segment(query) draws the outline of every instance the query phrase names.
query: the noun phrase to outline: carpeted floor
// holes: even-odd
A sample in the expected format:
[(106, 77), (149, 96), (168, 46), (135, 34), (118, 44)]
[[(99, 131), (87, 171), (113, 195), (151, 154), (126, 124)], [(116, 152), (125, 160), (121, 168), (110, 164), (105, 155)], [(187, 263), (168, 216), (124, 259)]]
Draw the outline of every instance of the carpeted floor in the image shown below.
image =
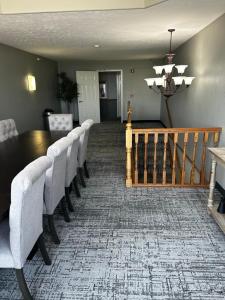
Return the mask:
[[(65, 223), (61, 215), (56, 214), (56, 225), (61, 241), (59, 246), (47, 241), (47, 245), (52, 262), (52, 266), (45, 266), (39, 253), (25, 265), (25, 274), (29, 288), (35, 299), (44, 300), (152, 300), (170, 300), (174, 299), (183, 300), (214, 300), (225, 299), (225, 237), (212, 218), (208, 215), (206, 210), (208, 191), (200, 189), (126, 189), (124, 184), (125, 168), (124, 129), (120, 123), (108, 123), (99, 125), (95, 125), (91, 133), (88, 153), (91, 178), (87, 180), (87, 189), (81, 188), (82, 198), (78, 199), (72, 194), (73, 202), (76, 209), (75, 213), (71, 214), (72, 223)], [(0, 269), (0, 299), (21, 299), (15, 276), (13, 271)]]

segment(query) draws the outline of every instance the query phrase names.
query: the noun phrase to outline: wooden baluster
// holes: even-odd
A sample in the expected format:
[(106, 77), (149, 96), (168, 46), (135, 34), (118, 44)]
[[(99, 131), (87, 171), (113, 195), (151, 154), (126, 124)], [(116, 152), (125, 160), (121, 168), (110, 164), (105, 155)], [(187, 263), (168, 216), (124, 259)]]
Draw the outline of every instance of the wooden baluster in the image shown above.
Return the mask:
[(214, 147), (218, 147), (220, 136), (220, 132), (215, 132), (214, 135), (213, 139), (214, 143)]
[(194, 143), (193, 150), (192, 161), (192, 165), (190, 175), (190, 182), (193, 186), (195, 179), (195, 164), (197, 149), (198, 140), (199, 136), (199, 132), (195, 132), (194, 135)]
[(154, 158), (153, 173), (153, 184), (156, 184), (157, 182), (157, 168), (156, 170), (157, 162), (157, 149), (158, 137), (158, 133), (155, 133), (154, 136)]
[(205, 184), (205, 169), (206, 153), (206, 149), (209, 136), (209, 132), (205, 132), (203, 138), (203, 142), (202, 159), (201, 167), (200, 178), (200, 184), (203, 185)]
[(174, 138), (173, 142), (174, 146), (173, 152), (173, 156), (172, 171), (172, 184), (175, 185), (176, 183), (176, 161), (177, 149), (178, 137), (178, 133), (174, 133)]
[(132, 128), (131, 123), (127, 123), (126, 126), (126, 186), (128, 187), (132, 187)]
[(181, 180), (181, 185), (184, 185), (185, 183), (186, 166), (186, 150), (189, 134), (190, 133), (186, 132), (184, 134), (184, 145), (183, 149), (182, 164)]
[(145, 133), (144, 138), (144, 184), (147, 184), (147, 154), (148, 138), (148, 133)]
[(163, 163), (163, 185), (166, 184), (166, 167), (167, 151), (168, 135), (168, 133), (165, 133), (164, 136), (164, 148)]
[(168, 133), (168, 152), (170, 167), (170, 168), (172, 172), (173, 164), (173, 160), (171, 146), (170, 140), (171, 141), (173, 145), (173, 141), (172, 134), (170, 133)]
[(135, 184), (138, 184), (138, 148), (139, 134), (137, 133), (135, 133)]

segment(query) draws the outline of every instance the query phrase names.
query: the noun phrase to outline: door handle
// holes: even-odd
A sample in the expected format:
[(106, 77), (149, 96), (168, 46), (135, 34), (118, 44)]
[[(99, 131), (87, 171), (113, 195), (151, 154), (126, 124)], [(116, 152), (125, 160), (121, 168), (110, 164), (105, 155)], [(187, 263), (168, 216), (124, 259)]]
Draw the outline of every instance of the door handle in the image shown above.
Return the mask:
[(83, 101), (79, 101), (79, 103), (85, 102)]

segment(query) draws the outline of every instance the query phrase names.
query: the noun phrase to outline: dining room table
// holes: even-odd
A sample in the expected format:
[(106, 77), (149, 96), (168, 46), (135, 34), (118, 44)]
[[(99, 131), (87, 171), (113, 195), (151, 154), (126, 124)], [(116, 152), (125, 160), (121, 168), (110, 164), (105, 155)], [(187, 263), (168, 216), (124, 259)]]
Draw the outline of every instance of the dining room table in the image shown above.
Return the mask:
[(35, 130), (31, 130), (10, 138), (5, 141), (0, 143), (0, 221), (6, 215), (8, 214), (10, 206), (11, 201), (10, 197), (11, 191), (11, 184), (14, 177), (21, 171), (30, 163), (34, 160), (38, 158), (47, 154), (48, 147), (61, 138), (67, 135), (68, 131), (53, 131)]

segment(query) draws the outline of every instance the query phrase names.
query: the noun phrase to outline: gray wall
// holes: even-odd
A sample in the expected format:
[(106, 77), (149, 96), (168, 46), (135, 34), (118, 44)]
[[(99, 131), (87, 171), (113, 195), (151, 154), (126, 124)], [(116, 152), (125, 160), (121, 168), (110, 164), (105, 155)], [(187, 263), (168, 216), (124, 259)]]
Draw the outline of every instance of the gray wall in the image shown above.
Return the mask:
[[(152, 67), (156, 62), (148, 60), (143, 60), (141, 61), (76, 61), (63, 61), (59, 62), (59, 71), (65, 71), (70, 78), (73, 79), (75, 78), (75, 71), (94, 70), (118, 70), (123, 69), (123, 116), (125, 120), (127, 117), (127, 103), (130, 99), (133, 107), (133, 120), (160, 120), (160, 96), (149, 89), (145, 83), (144, 78), (154, 76), (154, 73)], [(135, 72), (131, 74), (130, 69), (134, 68)]]
[[(36, 60), (36, 56), (14, 48), (0, 44), (0, 120), (10, 118), (14, 118), (19, 132), (34, 129), (42, 129), (43, 127), (42, 113), (45, 108), (52, 108), (58, 112), (60, 109), (59, 103), (56, 98), (57, 68), (57, 63), (46, 59)], [(35, 76), (36, 80), (37, 90), (31, 93), (27, 90), (26, 81), (26, 74), (31, 74)]]
[[(189, 64), (187, 75), (196, 76), (196, 77), (191, 86), (182, 93), (179, 94), (170, 99), (169, 103), (174, 127), (223, 127), (223, 132), (225, 126), (225, 15), (224, 15), (218, 19), (176, 50), (175, 64)], [(225, 171), (219, 168), (217, 174), (217, 179), (225, 188)], [(165, 108), (165, 102), (162, 100), (161, 115), (161, 120), (168, 125)], [(220, 146), (225, 146), (225, 132), (222, 135)]]

